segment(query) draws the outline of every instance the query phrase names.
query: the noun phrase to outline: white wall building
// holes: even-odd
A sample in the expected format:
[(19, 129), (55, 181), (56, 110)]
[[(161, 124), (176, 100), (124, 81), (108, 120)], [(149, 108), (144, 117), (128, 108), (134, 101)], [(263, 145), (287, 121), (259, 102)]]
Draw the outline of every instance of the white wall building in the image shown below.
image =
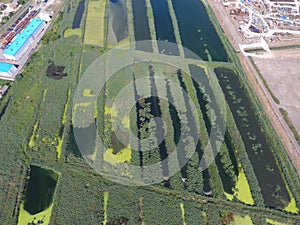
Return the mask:
[(14, 80), (15, 74), (15, 73), (17, 70), (17, 68), (12, 64), (11, 64), (0, 62), (0, 78), (3, 79), (10, 80)]

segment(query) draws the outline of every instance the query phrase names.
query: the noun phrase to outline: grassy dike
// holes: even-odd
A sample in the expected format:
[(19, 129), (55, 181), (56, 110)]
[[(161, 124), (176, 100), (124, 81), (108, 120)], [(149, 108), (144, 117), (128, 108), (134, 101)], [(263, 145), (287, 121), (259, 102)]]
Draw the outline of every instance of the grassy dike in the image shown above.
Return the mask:
[[(267, 141), (273, 151), (273, 153), (279, 166), (280, 171), (282, 172), (286, 181), (286, 185), (289, 186), (293, 194), (296, 199), (298, 208), (300, 207), (299, 203), (300, 201), (300, 184), (299, 180), (298, 175), (287, 153), (272, 125), (271, 122), (267, 116), (264, 108), (258, 97), (254, 91), (242, 66), (237, 56), (228, 39), (225, 35), (212, 9), (209, 5), (204, 4), (208, 14), (210, 20), (214, 26), (221, 40), (230, 60), (236, 65), (236, 71), (239, 75), (239, 79), (244, 89), (246, 94), (249, 98), (252, 103), (253, 108), (256, 112), (256, 115), (260, 124), (262, 128), (264, 128)], [(276, 149), (276, 151), (273, 150)]]
[[(145, 0), (145, 2), (147, 9), (147, 14), (148, 20), (150, 31), (151, 38), (152, 40), (156, 40), (156, 33), (154, 21), (154, 17), (152, 8), (150, 0)], [(158, 46), (156, 41), (153, 41), (152, 44), (153, 49), (156, 54), (158, 51)]]
[(298, 144), (300, 145), (300, 136), (297, 130), (293, 124), (289, 116), (287, 111), (282, 108), (279, 109), (284, 119), (292, 132)]
[(133, 16), (132, 4), (131, 0), (127, 0), (126, 3), (127, 13), (128, 29), (128, 37), (130, 41), (130, 43), (134, 42), (135, 38), (134, 37), (134, 33)]
[[(197, 204), (197, 208), (205, 211), (209, 211), (213, 208), (217, 208), (223, 210), (229, 210), (234, 213), (241, 214), (241, 203), (232, 202), (225, 200), (217, 198), (213, 198), (204, 196), (200, 196), (196, 194), (190, 193), (183, 193), (179, 191), (168, 189), (162, 189), (158, 187), (152, 186), (146, 186), (142, 189), (151, 191), (153, 193), (159, 193), (168, 196), (173, 196), (180, 200), (187, 202), (193, 202)], [(264, 207), (256, 207), (245, 205), (244, 204), (242, 209), (244, 215), (249, 215), (252, 219), (258, 216), (261, 217), (271, 218), (275, 220), (280, 220), (278, 221), (285, 220), (290, 221), (290, 224), (296, 224), (295, 222), (300, 218), (296, 215), (288, 214), (282, 211), (269, 209)]]
[(178, 22), (175, 14), (174, 9), (172, 2), (172, 0), (167, 0), (168, 5), (169, 9), (170, 16), (171, 18), (174, 31), (174, 33), (177, 45), (179, 46), (179, 52), (180, 56), (184, 56), (184, 52), (181, 40), (180, 33), (178, 25)]

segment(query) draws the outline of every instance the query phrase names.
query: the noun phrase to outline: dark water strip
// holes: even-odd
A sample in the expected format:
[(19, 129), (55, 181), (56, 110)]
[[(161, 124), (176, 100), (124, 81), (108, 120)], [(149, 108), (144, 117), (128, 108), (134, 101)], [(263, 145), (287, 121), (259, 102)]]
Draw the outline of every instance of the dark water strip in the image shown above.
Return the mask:
[(80, 25), (82, 17), (84, 12), (85, 6), (85, 0), (81, 0), (78, 5), (77, 10), (75, 16), (73, 20), (72, 29), (76, 28), (80, 28)]
[[(234, 118), (237, 127), (240, 133), (248, 155), (261, 188), (265, 204), (270, 207), (277, 207), (282, 208), (290, 201), (290, 197), (272, 152), (266, 140), (264, 133), (262, 132), (263, 128), (261, 127), (251, 106), (251, 102), (241, 86), (237, 75), (231, 70), (223, 68), (216, 68), (215, 72), (219, 80), (219, 83), (225, 95), (226, 101), (227, 101)], [(240, 99), (242, 101), (236, 101), (236, 99)]]
[[(135, 41), (137, 42), (138, 41), (151, 40), (151, 36), (150, 32), (149, 23), (147, 15), (147, 10), (145, 0), (132, 0), (133, 17), (134, 31)], [(150, 44), (143, 44), (137, 43), (136, 45), (136, 49), (145, 51), (152, 52), (152, 45)]]
[(172, 44), (172, 46), (167, 45), (163, 45), (165, 41), (175, 43), (176, 43), (176, 39), (175, 37), (174, 30), (171, 17), (170, 16), (169, 11), (168, 4), (166, 0), (150, 0), (153, 12), (155, 27), (156, 35), (156, 39), (160, 41), (164, 41), (164, 42), (158, 42), (158, 44), (159, 52), (170, 55), (174, 55), (178, 56), (179, 52), (178, 48), (174, 48)]
[[(176, 16), (177, 17), (178, 25), (183, 46), (189, 49), (197, 55), (204, 60), (209, 60), (206, 50), (207, 49), (213, 61), (227, 61), (227, 55), (219, 37), (216, 32), (212, 24), (209, 19), (208, 15), (204, 6), (200, 0), (172, 0), (173, 5)], [(186, 57), (193, 57), (188, 55), (186, 51)]]

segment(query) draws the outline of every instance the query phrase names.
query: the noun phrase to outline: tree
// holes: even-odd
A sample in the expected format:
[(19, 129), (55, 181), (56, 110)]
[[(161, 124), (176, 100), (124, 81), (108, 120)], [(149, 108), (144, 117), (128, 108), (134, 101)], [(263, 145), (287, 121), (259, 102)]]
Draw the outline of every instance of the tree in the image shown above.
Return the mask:
[(25, 3), (27, 1), (23, 0), (19, 0), (17, 1), (19, 5), (20, 3), (21, 5)]

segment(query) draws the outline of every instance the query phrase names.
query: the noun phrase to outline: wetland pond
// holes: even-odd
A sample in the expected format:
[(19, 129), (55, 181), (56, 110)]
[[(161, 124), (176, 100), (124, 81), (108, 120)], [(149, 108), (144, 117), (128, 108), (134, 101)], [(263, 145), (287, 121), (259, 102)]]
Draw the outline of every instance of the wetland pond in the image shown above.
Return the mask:
[(81, 0), (78, 5), (77, 10), (75, 16), (73, 20), (72, 29), (79, 28), (80, 28), (80, 25), (81, 21), (85, 8), (85, 0)]
[(265, 204), (270, 207), (283, 208), (290, 202), (290, 197), (287, 188), (270, 147), (267, 142), (265, 135), (262, 131), (263, 128), (260, 125), (252, 107), (249, 99), (242, 88), (238, 78), (234, 71), (222, 68), (217, 68), (215, 71), (221, 87), (225, 95), (226, 100), (233, 115), (237, 127), (244, 143), (246, 150), (260, 186)]
[(36, 166), (31, 166), (30, 169), (29, 180), (26, 187), (25, 198), (24, 209), (32, 215), (36, 214), (43, 211), (48, 208), (51, 204), (53, 200), (53, 196), (56, 186), (58, 178), (58, 174), (52, 171), (44, 169), (40, 167)]
[(162, 43), (167, 42), (169, 42), (176, 43), (176, 42), (173, 25), (172, 24), (172, 20), (170, 16), (167, 0), (156, 1), (158, 0), (150, 0), (153, 12), (154, 20), (155, 25), (156, 39), (163, 42), (158, 42), (158, 47), (160, 52), (165, 54), (178, 56), (179, 54), (178, 47), (177, 49), (175, 45), (167, 45), (167, 46)]
[[(210, 59), (214, 61), (227, 61), (227, 55), (222, 44), (220, 39), (215, 30), (213, 25), (209, 19), (208, 15), (204, 6), (201, 1), (197, 0), (172, 0), (173, 6), (177, 20), (181, 39), (183, 46), (189, 49), (205, 61)], [(186, 57), (191, 57), (186, 53)]]
[[(146, 4), (145, 0), (132, 0), (132, 7), (134, 30), (134, 34), (135, 40), (136, 42), (146, 40), (151, 40), (150, 30), (148, 17), (147, 16), (147, 11)], [(145, 51), (152, 52), (152, 46), (149, 44), (145, 46), (145, 44), (136, 44), (136, 49)]]

